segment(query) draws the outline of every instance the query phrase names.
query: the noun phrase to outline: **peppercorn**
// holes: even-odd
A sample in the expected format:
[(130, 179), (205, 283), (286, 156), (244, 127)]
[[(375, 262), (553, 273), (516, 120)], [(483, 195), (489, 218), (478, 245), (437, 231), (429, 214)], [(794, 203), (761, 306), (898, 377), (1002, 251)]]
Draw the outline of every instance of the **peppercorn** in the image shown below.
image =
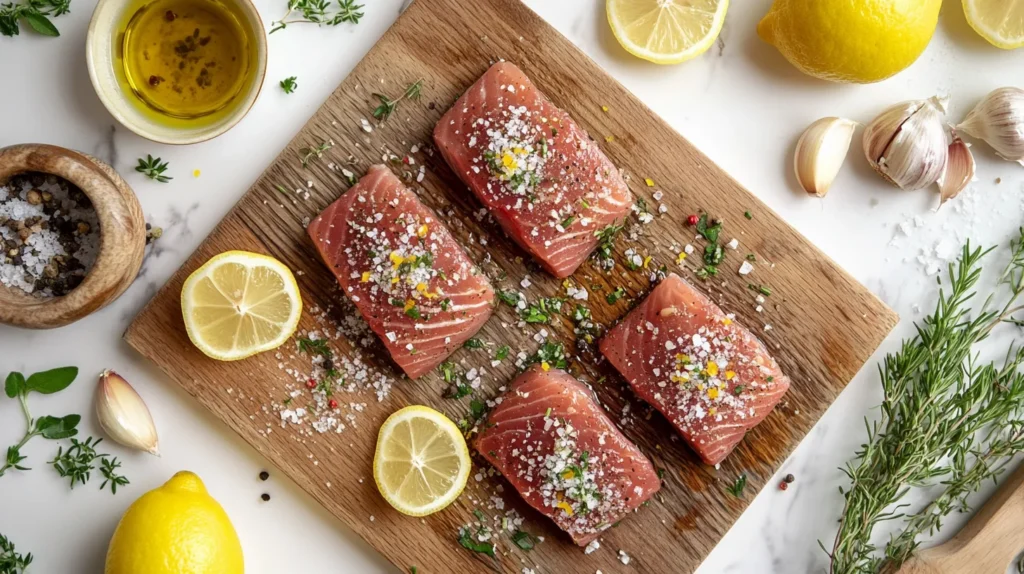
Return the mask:
[(311, 379), (308, 379), (306, 383), (306, 387), (309, 389), (313, 389), (316, 387), (316, 383), (314, 379), (310, 378)]
[(795, 476), (792, 474), (787, 474), (783, 480), (787, 483), (793, 483), (795, 480)]
[(30, 189), (26, 194), (26, 200), (29, 204), (34, 205), (39, 205), (43, 200), (42, 194), (39, 190), (35, 189)]
[(262, 471), (259, 473), (259, 477), (261, 481), (265, 481), (268, 480), (270, 475), (267, 471)]
[(699, 217), (695, 214), (690, 214), (687, 219), (687, 223), (691, 226), (696, 226), (699, 221)]
[(270, 496), (268, 493), (264, 493), (261, 495), (261, 499), (264, 501), (268, 501), (270, 500)]
[(779, 489), (784, 491), (788, 489), (789, 483), (782, 481), (779, 485)]
[(337, 401), (335, 399), (331, 399), (330, 401), (329, 399), (328, 405), (331, 409), (335, 409), (339, 406), (338, 405)]

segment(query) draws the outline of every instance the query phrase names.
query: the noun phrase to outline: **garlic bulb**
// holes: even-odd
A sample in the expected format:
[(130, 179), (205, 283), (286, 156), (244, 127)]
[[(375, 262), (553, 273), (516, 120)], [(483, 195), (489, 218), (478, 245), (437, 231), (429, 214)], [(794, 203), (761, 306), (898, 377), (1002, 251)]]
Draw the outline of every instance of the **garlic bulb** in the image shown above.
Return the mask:
[(952, 143), (948, 146), (948, 158), (945, 172), (939, 181), (940, 193), (940, 206), (963, 191), (974, 178), (976, 169), (976, 164), (970, 149), (970, 145), (964, 142), (954, 131)]
[(1010, 161), (1016, 161), (1024, 164), (1024, 90), (1012, 87), (998, 88), (987, 95), (966, 117), (956, 128), (971, 136), (984, 140), (1002, 157)]
[(798, 182), (806, 193), (824, 198), (845, 160), (857, 123), (850, 120), (833, 117), (828, 117), (817, 120), (807, 128), (798, 141), (794, 156), (794, 169)]
[(106, 369), (100, 376), (96, 398), (96, 410), (100, 426), (112, 440), (127, 447), (134, 448), (159, 456), (157, 433), (149, 409), (132, 386), (118, 374)]
[(889, 182), (905, 190), (914, 190), (924, 188), (938, 181), (945, 171), (948, 153), (948, 138), (943, 121), (946, 99), (935, 97), (926, 100), (910, 101), (895, 105), (885, 110), (868, 125), (863, 136), (864, 153), (872, 167)]

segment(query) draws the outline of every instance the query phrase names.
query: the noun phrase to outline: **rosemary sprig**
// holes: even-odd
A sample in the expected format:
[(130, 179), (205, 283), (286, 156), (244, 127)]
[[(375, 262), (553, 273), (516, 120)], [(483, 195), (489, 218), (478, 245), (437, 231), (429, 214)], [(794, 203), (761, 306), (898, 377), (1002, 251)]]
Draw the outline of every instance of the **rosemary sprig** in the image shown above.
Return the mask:
[(32, 563), (33, 557), (31, 553), (21, 555), (15, 551), (15, 545), (7, 538), (0, 533), (0, 574), (23, 574), (28, 566)]
[[(944, 482), (947, 490), (923, 511), (907, 518), (905, 530), (891, 542), (885, 554), (893, 561), (905, 559), (916, 547), (917, 537), (939, 526), (943, 516), (963, 503), (963, 498), (983, 480), (996, 477), (1002, 468), (1003, 458), (1023, 446), (1012, 425), (1024, 405), (1024, 380), (1015, 372), (1024, 361), (1024, 351), (1011, 349), (1003, 365), (974, 366), (973, 345), (986, 338), (993, 328), (1023, 308), (1015, 305), (1024, 291), (1024, 228), (1011, 245), (1011, 261), (1000, 276), (999, 284), (1008, 288), (1010, 294), (1002, 308), (993, 308), (994, 294), (989, 296), (973, 318), (969, 307), (981, 272), (980, 262), (991, 250), (973, 249), (966, 244), (958, 261), (948, 268), (949, 287), (940, 291), (937, 307), (917, 328), (917, 335), (904, 342), (898, 353), (887, 356), (880, 368), (884, 397), (878, 422), (866, 422), (868, 438), (843, 471), (850, 479), (839, 527), (829, 555), (832, 574), (877, 573), (883, 562), (871, 540), (875, 527), (884, 521), (903, 518), (901, 501), (912, 487)], [(986, 430), (1001, 427), (1011, 434), (992, 434), (989, 441), (982, 439)], [(940, 467), (939, 462), (948, 458), (950, 465)]]
[[(303, 23), (312, 23), (319, 25), (337, 26), (342, 23), (358, 24), (360, 19), (365, 15), (361, 10), (365, 7), (355, 3), (355, 0), (337, 0), (338, 7), (334, 12), (330, 12), (331, 2), (327, 0), (289, 0), (287, 6), (288, 10), (280, 20), (272, 22), (272, 27), (269, 34), (286, 28), (288, 24)], [(295, 11), (301, 13), (301, 17), (289, 19)]]
[(310, 161), (314, 159), (320, 159), (326, 151), (332, 148), (334, 144), (332, 140), (322, 141), (319, 145), (312, 147), (306, 147), (301, 149), (300, 151), (303, 155), (301, 162), (302, 168), (307, 168)]
[(742, 474), (730, 485), (726, 489), (731, 495), (737, 498), (742, 498), (747, 482), (747, 474)]
[(416, 100), (420, 98), (422, 89), (423, 80), (421, 79), (409, 85), (399, 97), (393, 100), (382, 94), (378, 93), (372, 94), (381, 102), (372, 112), (373, 117), (381, 122), (385, 122), (397, 108), (398, 104), (404, 99)]
[(36, 32), (45, 36), (56, 37), (60, 36), (59, 31), (48, 17), (56, 17), (68, 13), (70, 9), (70, 0), (26, 0), (16, 4), (11, 2), (0, 5), (0, 34), (7, 36), (15, 36), (20, 34), (20, 22), (23, 21)]
[(154, 158), (149, 153), (145, 159), (139, 158), (135, 171), (142, 173), (147, 177), (161, 183), (166, 183), (174, 178), (162, 174), (168, 169), (168, 162), (161, 162), (161, 158)]

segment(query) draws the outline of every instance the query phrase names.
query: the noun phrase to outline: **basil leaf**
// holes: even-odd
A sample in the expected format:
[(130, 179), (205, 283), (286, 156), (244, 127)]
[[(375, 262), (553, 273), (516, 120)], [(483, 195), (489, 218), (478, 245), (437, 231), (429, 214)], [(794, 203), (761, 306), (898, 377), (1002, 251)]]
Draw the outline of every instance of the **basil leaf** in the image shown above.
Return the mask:
[(63, 367), (33, 374), (29, 376), (26, 382), (26, 388), (30, 391), (34, 391), (44, 394), (50, 394), (61, 391), (69, 386), (77, 376), (78, 372), (78, 367)]
[(26, 390), (26, 383), (24, 375), (19, 372), (11, 372), (7, 377), (5, 383), (5, 393), (10, 398), (15, 398)]
[(56, 37), (60, 36), (58, 29), (44, 16), (36, 12), (28, 12), (23, 15), (25, 19), (33, 30), (40, 34), (45, 36)]
[(71, 414), (61, 418), (50, 416), (39, 417), (36, 422), (36, 432), (38, 432), (45, 438), (53, 440), (60, 439), (69, 438), (77, 434), (77, 426), (81, 420), (81, 416), (76, 414)]

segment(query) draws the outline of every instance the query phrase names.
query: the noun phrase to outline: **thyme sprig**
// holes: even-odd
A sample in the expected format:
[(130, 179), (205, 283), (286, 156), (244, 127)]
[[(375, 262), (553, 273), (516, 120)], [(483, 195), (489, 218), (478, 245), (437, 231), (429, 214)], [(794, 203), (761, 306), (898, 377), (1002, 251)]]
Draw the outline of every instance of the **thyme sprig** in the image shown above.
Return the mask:
[(324, 153), (332, 148), (334, 144), (332, 140), (326, 140), (315, 146), (307, 147), (300, 149), (300, 151), (303, 155), (301, 161), (302, 168), (308, 168), (309, 162), (313, 160), (322, 158)]
[(76, 484), (85, 484), (90, 480), (97, 460), (100, 464), (100, 472), (104, 479), (99, 489), (104, 489), (109, 482), (111, 486), (111, 493), (116, 494), (118, 486), (127, 486), (130, 482), (126, 477), (119, 475), (116, 470), (122, 466), (116, 457), (112, 457), (108, 454), (98, 452), (95, 447), (103, 440), (92, 437), (88, 437), (84, 442), (72, 438), (70, 447), (66, 450), (61, 446), (54, 459), (49, 462), (61, 477), (69, 479), (69, 486), (73, 489)]
[[(269, 34), (286, 28), (289, 24), (302, 23), (311, 23), (320, 25), (336, 26), (342, 23), (358, 24), (360, 19), (365, 15), (361, 10), (365, 7), (360, 4), (356, 4), (354, 0), (337, 0), (338, 7), (331, 13), (331, 0), (289, 0), (286, 13), (280, 20), (272, 22)], [(289, 19), (295, 12), (299, 12), (302, 16)]]
[[(843, 470), (852, 483), (844, 492), (845, 504), (831, 551), (827, 550), (832, 574), (877, 573), (887, 558), (898, 564), (916, 550), (918, 537), (939, 527), (943, 517), (953, 510), (964, 507), (966, 495), (974, 491), (983, 480), (997, 478), (1008, 458), (1024, 447), (1020, 416), (1024, 401), (1024, 376), (1016, 372), (1024, 362), (1024, 350), (1011, 346), (1002, 365), (979, 365), (973, 347), (1002, 322), (1014, 321), (1012, 315), (1024, 308), (1016, 303), (1024, 292), (1024, 227), (1011, 245), (1011, 260), (998, 280), (1010, 293), (1002, 307), (993, 306), (996, 293), (991, 294), (972, 317), (971, 304), (981, 272), (980, 261), (993, 250), (972, 249), (968, 242), (957, 262), (948, 267), (948, 287), (941, 290), (935, 311), (917, 326), (916, 336), (904, 341), (900, 351), (886, 357), (879, 370), (884, 394), (879, 421), (866, 421), (868, 438)], [(945, 491), (922, 511), (907, 517), (902, 500), (912, 487), (944, 483)], [(904, 530), (890, 541), (883, 557), (872, 542), (873, 532), (881, 522), (904, 518)]]
[(23, 574), (28, 566), (32, 563), (33, 557), (31, 553), (21, 555), (15, 551), (15, 545), (7, 538), (0, 533), (0, 574)]
[(142, 173), (147, 177), (161, 183), (167, 183), (173, 178), (164, 174), (168, 168), (168, 162), (162, 162), (160, 158), (154, 158), (148, 153), (145, 159), (139, 158), (135, 171)]
[(397, 98), (393, 100), (387, 96), (379, 93), (374, 93), (373, 96), (377, 98), (380, 103), (372, 112), (373, 117), (381, 122), (385, 122), (397, 108), (400, 102), (407, 99), (412, 100), (418, 100), (421, 96), (423, 80), (420, 79), (406, 87), (403, 93)]

